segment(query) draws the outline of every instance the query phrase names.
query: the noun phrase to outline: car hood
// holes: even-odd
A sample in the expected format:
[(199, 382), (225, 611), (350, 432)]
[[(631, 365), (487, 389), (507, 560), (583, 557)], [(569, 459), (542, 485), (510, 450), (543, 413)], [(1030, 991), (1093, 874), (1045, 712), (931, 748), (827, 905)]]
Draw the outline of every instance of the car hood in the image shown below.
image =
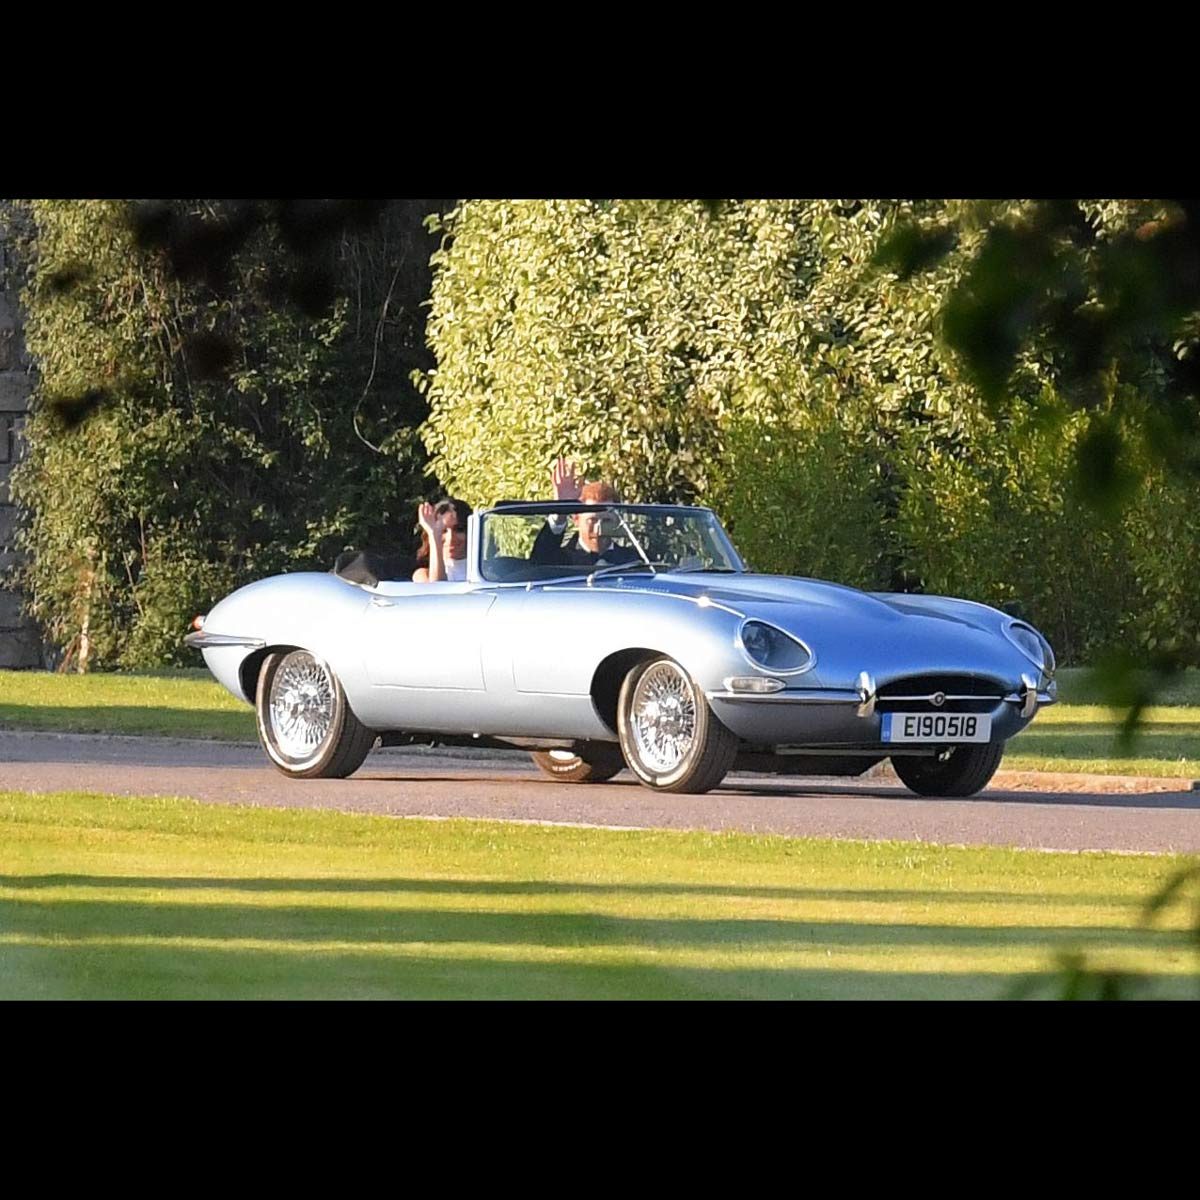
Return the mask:
[(623, 577), (616, 586), (642, 590), (660, 590), (677, 594), (707, 595), (709, 600), (777, 620), (790, 609), (818, 620), (829, 617), (893, 624), (913, 616), (975, 629), (997, 630), (1007, 618), (1002, 612), (982, 604), (947, 597), (898, 593), (871, 593), (843, 585), (809, 578), (751, 574), (733, 576), (660, 573), (652, 579)]
[(1016, 684), (1032, 665), (1002, 633), (1010, 618), (996, 609), (970, 601), (938, 596), (866, 592), (843, 585), (805, 578), (750, 574), (733, 576), (662, 573), (652, 579), (625, 577), (615, 587), (706, 596), (710, 602), (771, 622), (801, 638), (817, 655), (817, 668), (809, 679), (824, 686), (845, 686), (857, 679), (858, 672), (865, 669), (883, 679), (919, 672), (970, 672), (990, 675)]

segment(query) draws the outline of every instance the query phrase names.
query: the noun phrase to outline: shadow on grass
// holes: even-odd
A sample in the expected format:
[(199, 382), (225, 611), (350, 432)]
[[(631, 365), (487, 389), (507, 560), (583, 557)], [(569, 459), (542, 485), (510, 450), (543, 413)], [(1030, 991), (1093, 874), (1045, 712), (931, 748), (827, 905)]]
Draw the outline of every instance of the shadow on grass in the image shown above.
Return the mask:
[[(963, 892), (800, 888), (694, 884), (620, 884), (388, 878), (223, 878), (11, 874), (0, 877), (0, 886), (25, 893), (0, 905), (0, 997), (176, 998), (797, 999), (1000, 999), (1011, 993), (1016, 977), (985, 971), (940, 972), (838, 969), (838, 957), (851, 953), (901, 954), (920, 962), (920, 953), (1044, 951), (1048, 965), (1065, 947), (1077, 954), (1124, 949), (1167, 953), (1179, 973), (1140, 981), (1138, 996), (1195, 998), (1190, 932), (1133, 926), (876, 924), (859, 921), (629, 915), (593, 911), (511, 912), (496, 908), (508, 897), (684, 897), (964, 903)], [(674, 966), (670, 957), (687, 951), (774, 954), (824, 951), (829, 967)], [(1065, 903), (1141, 907), (1140, 899), (1084, 892), (1049, 897), (1027, 892), (986, 892), (969, 898), (998, 905)], [(168, 896), (216, 888), (268, 894), (283, 891), (325, 893), (328, 903), (180, 902)], [(475, 901), (472, 908), (400, 908), (369, 901), (355, 908), (346, 896), (460, 896)], [(167, 894), (138, 901), (106, 897), (58, 900), (43, 893), (56, 888), (140, 889)], [(1020, 977), (1028, 995), (1050, 998), (1061, 993), (1061, 977), (1049, 968)], [(657, 962), (620, 961), (650, 954)], [(550, 962), (523, 959), (528, 951)]]
[(1116, 896), (1098, 892), (1053, 893), (1039, 892), (966, 892), (962, 890), (844, 889), (680, 883), (632, 883), (606, 884), (566, 881), (524, 881), (449, 879), (310, 877), (284, 877), (264, 878), (197, 876), (126, 876), (50, 874), (46, 875), (0, 875), (0, 888), (18, 890), (91, 887), (104, 889), (185, 890), (226, 890), (252, 892), (391, 893), (497, 896), (553, 896), (557, 895), (723, 897), (812, 901), (944, 903), (959, 906), (967, 902), (1043, 906), (1051, 904), (1133, 908), (1140, 911), (1146, 900), (1140, 896)]
[[(36, 946), (0, 947), (0, 999), (290, 999), (665, 1000), (710, 999), (740, 1000), (795, 999), (963, 1000), (1003, 998), (1012, 985), (1010, 976), (981, 973), (897, 973), (842, 970), (697, 969), (635, 964), (603, 964), (574, 961), (509, 963), (478, 955), (403, 954), (382, 955), (341, 951), (306, 955), (243, 949), (108, 946), (103, 944), (69, 948)], [(1186, 985), (1172, 979), (1161, 982), (1162, 995), (1191, 997)], [(1050, 972), (1031, 979), (1053, 996), (1058, 978)]]
[(0, 727), (45, 732), (147, 735), (239, 741), (253, 740), (255, 736), (253, 712), (171, 708), (149, 705), (123, 705), (99, 704), (93, 707), (26, 705), (0, 703)]
[(1185, 810), (1200, 810), (1200, 793), (1185, 790), (1189, 780), (1181, 778), (1179, 791), (1129, 792), (1112, 793), (1095, 792), (1014, 791), (991, 785), (984, 791), (969, 797), (936, 798), (920, 796), (900, 786), (874, 785), (868, 782), (811, 785), (802, 778), (760, 783), (724, 782), (716, 795), (737, 794), (760, 798), (774, 795), (780, 799), (805, 794), (826, 796), (869, 797), (910, 802), (917, 805), (1003, 803), (1122, 808), (1155, 808)]
[[(1066, 705), (1084, 704), (1107, 705), (1108, 697), (1105, 681), (1089, 668), (1060, 668), (1058, 672), (1059, 692), (1060, 701)], [(1170, 682), (1160, 683), (1155, 688), (1153, 703), (1160, 705), (1200, 705), (1200, 668), (1189, 667), (1174, 677)], [(1141, 679), (1148, 678), (1142, 673)]]
[(629, 916), (591, 912), (513, 912), (426, 908), (347, 907), (343, 905), (257, 905), (229, 903), (130, 903), (104, 900), (13, 900), (0, 902), (0, 929), (8, 937), (129, 939), (178, 938), (215, 941), (252, 940), (291, 942), (442, 944), (459, 943), (567, 948), (584, 946), (759, 950), (924, 947), (932, 949), (1004, 949), (1044, 948), (1182, 950), (1192, 946), (1190, 931), (1114, 926), (982, 926), (917, 923), (895, 924), (783, 919)]
[[(368, 953), (351, 950), (299, 953), (231, 948), (107, 945), (102, 943), (76, 947), (32, 946), (0, 947), (0, 999), (292, 999), (667, 1000), (701, 999), (752, 1000), (991, 1000), (1009, 997), (1017, 978), (1031, 998), (1053, 998), (1062, 992), (1062, 978), (1052, 970), (1015, 977), (983, 972), (896, 972), (837, 969), (835, 959), (827, 969), (702, 968), (572, 961), (512, 963), (477, 954), (455, 955), (421, 952)], [(1195, 980), (1183, 975), (1148, 979), (1137, 993), (1150, 998), (1195, 999)]]

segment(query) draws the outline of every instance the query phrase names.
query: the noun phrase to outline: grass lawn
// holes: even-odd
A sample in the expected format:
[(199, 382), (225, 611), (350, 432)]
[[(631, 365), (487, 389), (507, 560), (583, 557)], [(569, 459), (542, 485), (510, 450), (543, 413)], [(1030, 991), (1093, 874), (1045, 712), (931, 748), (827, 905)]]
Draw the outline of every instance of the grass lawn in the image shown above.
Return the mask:
[[(252, 709), (229, 694), (203, 668), (142, 674), (59, 675), (45, 672), (0, 671), (0, 727), (80, 732), (104, 732), (255, 741)], [(1004, 768), (1200, 778), (1200, 670), (1189, 670), (1163, 696), (1164, 704), (1143, 713), (1144, 723), (1128, 753), (1118, 743), (1119, 716), (1094, 702), (1097, 694), (1085, 671), (1066, 668), (1060, 672), (1060, 704), (1041, 713), (1029, 730), (1014, 740), (1003, 764)]]
[(256, 736), (253, 710), (218, 684), (205, 667), (136, 674), (114, 673), (72, 674), (26, 671), (0, 671), (0, 727), (68, 732), (134, 734), (253, 741)]
[(1171, 907), (1152, 927), (1140, 922), (1141, 905), (1183, 861), (1161, 856), (1078, 854), (769, 838), (746, 835), (552, 828), (483, 822), (406, 820), (328, 812), (219, 807), (172, 799), (0, 793), (0, 998), (994, 998), (1007, 996), (1022, 979), (1036, 996), (1061, 992), (1055, 955), (1082, 952), (1094, 968), (1139, 974), (1130, 996), (1197, 998), (1197, 952), (1187, 939), (1188, 906)]
[(1013, 740), (1001, 766), (1006, 770), (1039, 770), (1193, 778), (1200, 779), (1200, 670), (1189, 668), (1158, 695), (1159, 704), (1142, 712), (1142, 724), (1129, 748), (1119, 745), (1121, 715), (1101, 703), (1100, 691), (1087, 669), (1066, 667), (1058, 672), (1060, 703), (1041, 712), (1028, 729)]
[(1011, 741), (1001, 769), (1059, 771), (1173, 777), (1200, 779), (1200, 706), (1152, 707), (1142, 712), (1142, 722), (1127, 753), (1119, 744), (1118, 734), (1120, 722), (1109, 707), (1059, 704), (1039, 714), (1031, 726)]

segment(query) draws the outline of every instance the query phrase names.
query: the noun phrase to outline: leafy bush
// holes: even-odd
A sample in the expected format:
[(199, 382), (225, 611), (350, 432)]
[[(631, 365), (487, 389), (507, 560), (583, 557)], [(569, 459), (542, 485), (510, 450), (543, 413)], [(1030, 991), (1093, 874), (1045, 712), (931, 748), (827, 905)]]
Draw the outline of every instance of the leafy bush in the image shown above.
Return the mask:
[(713, 215), (698, 202), (493, 202), (463, 204), (444, 220), (447, 243), (434, 258), (438, 270), (428, 327), (438, 366), (424, 378), (431, 416), (423, 431), (433, 469), (454, 492), (476, 504), (545, 494), (549, 466), (559, 453), (572, 454), (593, 477), (610, 477), (629, 498), (690, 500), (709, 493), (711, 465), (722, 456), (723, 419), (741, 389), (768, 386), (796, 340), (794, 307), (784, 303), (794, 283), (794, 234), (769, 203), (748, 203)]
[(1133, 577), (1134, 596), (1122, 610), (1120, 628), (1124, 644), (1141, 658), (1166, 659), (1185, 664), (1200, 664), (1200, 593), (1195, 582), (1200, 576), (1200, 485), (1168, 469), (1148, 447), (1129, 436), (1127, 443), (1142, 461), (1136, 465), (1140, 483), (1121, 521), (1127, 535), (1128, 568)]
[[(162, 254), (138, 252), (126, 201), (35, 201), (36, 255), (26, 293), (27, 341), (41, 376), (27, 432), (29, 454), (12, 479), (14, 494), (28, 516), (21, 543), (28, 554), (19, 580), (49, 639), (80, 666), (138, 666), (192, 660), (180, 641), (188, 620), (238, 583), (283, 570), (328, 569), (337, 553), (351, 544), (411, 544), (413, 513), (423, 487), (424, 451), (414, 431), (426, 409), (407, 377), (424, 358), (410, 278), (394, 295), (401, 263), (422, 275), (420, 213), (392, 211), (370, 232), (344, 235), (331, 252), (340, 294), (315, 318), (280, 303), (284, 256), (277, 232), (260, 228), (233, 259), (231, 282), (172, 275)], [(219, 220), (222, 214), (206, 201), (176, 201), (168, 211), (173, 218)]]
[[(1077, 661), (1118, 638), (1161, 639), (1193, 605), (1178, 581), (1194, 576), (1196, 489), (1137, 482), (1137, 472), (1112, 468), (1139, 498), (1120, 522), (1090, 508), (1071, 448), (1104, 441), (1123, 410), (1112, 401), (1076, 411), (1060, 396), (1061, 347), (1046, 338), (1004, 351), (1006, 403), (981, 401), (977, 370), (943, 349), (942, 311), (1000, 230), (1039, 213), (1029, 202), (822, 201), (489, 201), (464, 203), (445, 217), (427, 332), (438, 366), (420, 378), (431, 408), (423, 433), (433, 468), (455, 492), (476, 503), (547, 495), (549, 465), (559, 453), (576, 457), (590, 477), (610, 477), (632, 500), (701, 500), (718, 510), (748, 558), (763, 569), (821, 575), (866, 587), (939, 590), (1020, 607), (1043, 627), (1066, 661)], [(1110, 238), (1144, 216), (1144, 205), (1093, 201), (1080, 210), (1094, 240)]]
[(966, 446), (956, 454), (930, 450), (919, 458), (921, 480), (903, 488), (895, 528), (923, 591), (968, 596), (999, 607), (1009, 606), (1047, 632), (1061, 660), (1084, 662), (1118, 635), (1123, 616), (1134, 603), (1134, 576), (1128, 560), (1128, 535), (1121, 527), (1111, 525), (1082, 503), (1072, 482), (1073, 445), (1086, 423), (1082, 415), (1061, 410), (1050, 421), (1015, 406), (998, 422), (978, 413)]
[(760, 571), (834, 579), (853, 586), (880, 588), (885, 586), (883, 523), (877, 465), (863, 441), (839, 425), (837, 410), (827, 406), (821, 409), (801, 409), (769, 422), (744, 414), (726, 424), (725, 457), (713, 465), (713, 491), (720, 499), (728, 530), (747, 562)]

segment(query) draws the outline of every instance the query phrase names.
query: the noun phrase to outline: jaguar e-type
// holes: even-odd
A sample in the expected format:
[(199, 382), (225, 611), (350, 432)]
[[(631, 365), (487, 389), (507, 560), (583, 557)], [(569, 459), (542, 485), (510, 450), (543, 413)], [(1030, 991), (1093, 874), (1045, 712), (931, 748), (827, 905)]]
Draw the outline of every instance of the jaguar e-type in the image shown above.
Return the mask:
[(603, 782), (627, 767), (644, 785), (665, 792), (703, 792), (716, 787), (733, 767), (791, 775), (856, 775), (887, 758), (904, 784), (921, 795), (966, 796), (983, 789), (998, 768), (1006, 743), (1056, 698), (1054, 655), (1045, 638), (1031, 625), (981, 603), (928, 595), (875, 593), (806, 578), (765, 575), (748, 570), (712, 511), (698, 506), (551, 502), (499, 504), (469, 519), (466, 582), (353, 581), (334, 573), (288, 573), (244, 586), (216, 604), (186, 638), (226, 689), (256, 707), (259, 740), (272, 763), (294, 778), (350, 776), (377, 742), (487, 745), (527, 749), (545, 773), (567, 782)]

